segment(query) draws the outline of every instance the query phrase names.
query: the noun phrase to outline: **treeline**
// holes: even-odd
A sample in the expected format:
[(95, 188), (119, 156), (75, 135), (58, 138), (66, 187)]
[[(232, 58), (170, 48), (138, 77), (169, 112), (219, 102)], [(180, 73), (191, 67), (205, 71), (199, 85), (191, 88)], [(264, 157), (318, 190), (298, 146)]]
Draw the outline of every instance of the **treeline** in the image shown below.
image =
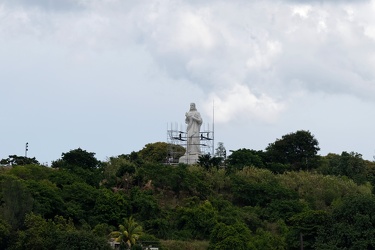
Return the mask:
[[(40, 165), (37, 160), (13, 155), (1, 160), (0, 185), (0, 249), (110, 249), (108, 241), (120, 238), (121, 248), (142, 249), (146, 246), (152, 245), (164, 249), (302, 249), (348, 249), (375, 249), (375, 200), (373, 187), (375, 182), (375, 163), (363, 159), (359, 153), (345, 152), (323, 156), (318, 155), (318, 142), (309, 131), (298, 131), (286, 135), (272, 143), (263, 151), (241, 149), (234, 151), (227, 157), (224, 145), (220, 144), (214, 156), (201, 156), (197, 165), (177, 165), (165, 164), (168, 150), (174, 147), (173, 151), (183, 155), (183, 149), (161, 142), (147, 144), (142, 150), (110, 158), (103, 162), (97, 160), (94, 153), (78, 148), (65, 153), (49, 167)], [(124, 237), (132, 231), (124, 225), (131, 220), (136, 221), (139, 230), (132, 239)]]

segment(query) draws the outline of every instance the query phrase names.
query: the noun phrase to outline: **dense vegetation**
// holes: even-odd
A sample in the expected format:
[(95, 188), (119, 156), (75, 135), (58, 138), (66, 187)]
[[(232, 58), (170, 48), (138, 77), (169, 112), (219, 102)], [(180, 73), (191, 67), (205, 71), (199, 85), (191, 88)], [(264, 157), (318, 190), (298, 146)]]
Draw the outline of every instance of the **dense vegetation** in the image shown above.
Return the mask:
[(152, 245), (164, 249), (302, 249), (336, 249), (375, 249), (375, 199), (373, 187), (375, 183), (375, 163), (363, 159), (359, 153), (345, 152), (323, 156), (318, 155), (318, 142), (309, 131), (298, 131), (286, 135), (272, 143), (263, 151), (241, 149), (234, 151), (227, 157), (222, 142), (215, 156), (202, 156), (196, 165), (172, 165), (164, 163), (170, 145), (160, 142), (147, 144), (142, 150), (110, 158), (104, 162), (97, 161), (94, 153), (78, 148), (65, 153), (49, 167), (40, 165), (37, 160), (13, 155), (1, 160), (0, 183), (0, 249), (110, 249), (108, 243), (110, 239), (119, 239), (122, 248), (140, 249), (144, 246)]

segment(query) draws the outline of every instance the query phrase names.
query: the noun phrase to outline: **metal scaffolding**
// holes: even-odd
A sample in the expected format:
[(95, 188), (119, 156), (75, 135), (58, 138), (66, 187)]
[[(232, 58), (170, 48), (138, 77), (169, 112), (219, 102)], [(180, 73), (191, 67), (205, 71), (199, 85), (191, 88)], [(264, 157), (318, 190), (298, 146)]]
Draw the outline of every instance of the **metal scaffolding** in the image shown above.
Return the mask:
[[(182, 126), (176, 123), (172, 123), (167, 125), (167, 142), (169, 146), (167, 155), (168, 163), (178, 163), (179, 158), (181, 155), (181, 153), (176, 151), (178, 145), (185, 148), (185, 152), (188, 151), (186, 125)], [(202, 155), (207, 154), (214, 155), (214, 132), (213, 125), (211, 129), (209, 124), (202, 124), (200, 134), (199, 132), (200, 143), (200, 147)]]

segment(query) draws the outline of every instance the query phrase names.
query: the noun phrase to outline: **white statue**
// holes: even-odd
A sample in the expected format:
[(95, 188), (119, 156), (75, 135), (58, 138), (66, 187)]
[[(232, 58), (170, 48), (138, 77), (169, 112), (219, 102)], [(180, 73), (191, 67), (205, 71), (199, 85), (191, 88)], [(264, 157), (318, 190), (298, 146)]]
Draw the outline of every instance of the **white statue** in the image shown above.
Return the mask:
[(185, 155), (180, 158), (178, 162), (183, 163), (191, 164), (196, 163), (201, 153), (200, 146), (200, 128), (202, 124), (203, 121), (200, 114), (197, 110), (195, 104), (196, 103), (191, 103), (190, 106), (190, 111), (186, 112), (185, 115), (185, 121), (187, 125), (187, 146)]

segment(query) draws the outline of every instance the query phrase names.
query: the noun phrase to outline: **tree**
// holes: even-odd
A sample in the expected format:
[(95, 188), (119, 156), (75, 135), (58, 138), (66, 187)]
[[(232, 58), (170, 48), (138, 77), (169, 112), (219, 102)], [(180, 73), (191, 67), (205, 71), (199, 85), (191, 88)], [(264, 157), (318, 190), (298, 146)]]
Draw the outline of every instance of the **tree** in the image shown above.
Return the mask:
[(106, 187), (110, 187), (123, 188), (129, 189), (131, 186), (136, 169), (136, 165), (125, 157), (126, 156), (122, 155), (117, 157), (110, 157), (108, 161), (103, 163), (103, 175), (104, 179), (102, 182)]
[(80, 182), (76, 182), (71, 185), (67, 185), (63, 187), (62, 192), (62, 196), (64, 200), (65, 204), (66, 210), (64, 210), (66, 216), (72, 218), (76, 222), (87, 222), (91, 223), (93, 218), (92, 217), (94, 212), (93, 207), (94, 209), (96, 202), (97, 197), (98, 199), (99, 190), (85, 183)]
[(278, 200), (297, 200), (298, 194), (293, 190), (288, 189), (276, 182), (268, 181), (255, 182), (245, 176), (240, 176), (232, 176), (232, 187), (231, 191), (233, 195), (233, 202), (238, 205), (243, 206), (257, 206), (264, 207), (268, 206), (272, 203), (274, 203)]
[(7, 249), (7, 245), (9, 238), (11, 230), (11, 228), (9, 224), (7, 223), (0, 217), (0, 249)]
[(138, 187), (134, 187), (131, 191), (130, 197), (131, 207), (132, 214), (144, 220), (148, 220), (158, 218), (160, 214), (160, 208), (158, 205), (157, 201), (153, 195), (149, 192), (140, 190)]
[(77, 148), (79, 149), (72, 150), (66, 153), (62, 153), (62, 155), (61, 159), (52, 162), (52, 167), (55, 168), (66, 168), (79, 167), (83, 169), (93, 170), (98, 168), (100, 163), (95, 157), (95, 153), (91, 152), (87, 152), (86, 150), (82, 150), (81, 148)]
[(75, 175), (80, 177), (83, 180), (90, 185), (98, 187), (99, 183), (102, 179), (102, 173), (101, 169), (99, 169), (101, 162), (95, 158), (95, 153), (89, 152), (80, 148), (73, 150), (66, 153), (62, 153), (62, 158), (52, 162), (51, 168), (63, 169), (75, 174)]
[(373, 185), (371, 186), (375, 186), (375, 161), (371, 161), (365, 160), (366, 170), (366, 180), (370, 182)]
[(277, 139), (274, 143), (270, 143), (266, 149), (266, 155), (268, 159), (268, 163), (275, 162), (285, 164), (290, 164), (292, 170), (305, 170), (314, 168), (317, 166), (319, 157), (318, 158), (317, 153), (320, 149), (318, 146), (318, 142), (315, 138), (309, 131), (299, 130), (299, 131), (285, 135), (281, 139)]
[(208, 200), (197, 206), (187, 207), (178, 209), (178, 229), (187, 231), (195, 239), (204, 239), (209, 238), (210, 233), (214, 227), (217, 223), (218, 213), (216, 209), (212, 205)]
[(255, 235), (251, 237), (250, 241), (251, 241), (248, 248), (250, 250), (256, 250), (260, 249), (265, 250), (282, 250), (287, 249), (285, 241), (283, 235), (279, 235), (278, 233), (274, 232), (267, 231), (261, 228), (258, 228), (255, 233)]
[(65, 209), (65, 205), (63, 201), (60, 193), (60, 189), (57, 188), (55, 184), (52, 183), (48, 180), (45, 179), (40, 181), (30, 180), (25, 181), (25, 183), (34, 200), (33, 212), (41, 214), (45, 218), (53, 218), (57, 214), (62, 214)]
[(212, 250), (228, 249), (235, 250), (248, 250), (250, 246), (251, 231), (243, 224), (238, 222), (232, 225), (227, 225), (223, 223), (219, 223), (214, 227), (210, 236), (209, 248), (207, 249)]
[(218, 170), (223, 160), (223, 158), (221, 157), (211, 157), (211, 155), (209, 154), (203, 154), (205, 155), (201, 155), (198, 157), (198, 161), (197, 164), (202, 167), (207, 171), (214, 167)]
[(294, 250), (300, 249), (301, 243), (301, 237), (303, 241), (303, 245), (305, 249), (314, 249), (313, 247), (316, 241), (317, 236), (321, 229), (327, 226), (329, 216), (327, 212), (322, 210), (307, 210), (293, 216), (287, 221), (290, 226), (290, 231), (288, 232), (287, 239), (288, 245), (290, 249), (296, 249)]
[(260, 168), (263, 167), (262, 154), (262, 152), (243, 148), (235, 151), (232, 151), (231, 155), (228, 156), (227, 161), (227, 167), (239, 170), (245, 168), (243, 167), (252, 166)]
[(329, 175), (330, 176), (304, 171), (291, 171), (278, 176), (279, 183), (290, 190), (294, 190), (299, 193), (299, 198), (307, 203), (310, 208), (318, 210), (326, 210), (336, 202), (347, 196), (353, 196), (359, 194), (370, 194), (372, 190), (371, 185), (358, 185), (352, 180), (346, 177), (341, 177)]
[(178, 159), (185, 153), (185, 149), (182, 146), (170, 144), (163, 142), (158, 142), (154, 143), (150, 143), (145, 145), (143, 149), (142, 149), (138, 152), (139, 156), (143, 161), (155, 163), (164, 163), (169, 162), (169, 158)]
[(327, 162), (326, 166), (322, 170), (323, 174), (327, 174), (341, 176), (346, 176), (352, 179), (357, 183), (362, 184), (366, 181), (366, 167), (365, 160), (362, 159), (362, 155), (358, 153), (353, 152), (349, 153), (344, 151), (341, 155), (333, 154), (329, 154), (324, 158)]
[(4, 219), (11, 227), (14, 230), (18, 229), (23, 223), (26, 214), (32, 211), (34, 201), (31, 195), (24, 182), (12, 176), (9, 176), (2, 180), (1, 186), (2, 192), (0, 211)]
[(76, 175), (72, 172), (66, 169), (58, 169), (60, 170), (50, 169), (53, 171), (49, 171), (48, 178), (51, 182), (55, 184), (58, 188), (62, 189), (64, 185), (65, 186), (67, 185), (71, 185), (74, 183), (80, 183), (78, 182), (84, 183), (84, 181), (81, 177)]
[(103, 188), (98, 190), (98, 195), (95, 201), (95, 205), (92, 210), (96, 223), (105, 222), (110, 225), (117, 226), (121, 219), (128, 215), (128, 211), (130, 211), (130, 207), (129, 203), (120, 192), (113, 192), (112, 190)]
[(52, 222), (48, 222), (39, 215), (31, 213), (30, 214), (26, 214), (24, 223), (25, 227), (24, 231), (19, 231), (18, 234), (17, 240), (15, 243), (15, 249), (40, 249), (42, 250), (55, 249), (55, 245), (57, 242), (55, 238), (58, 234), (56, 232), (56, 228)]
[(269, 219), (267, 220), (273, 222), (281, 219), (286, 220), (294, 215), (303, 211), (307, 206), (303, 203), (301, 202), (297, 199), (274, 199), (267, 205), (265, 209), (262, 210), (262, 213), (263, 217)]
[(130, 218), (124, 220), (124, 223), (119, 225), (119, 231), (117, 231), (111, 232), (110, 236), (116, 239), (115, 240), (115, 241), (121, 243), (121, 244), (129, 249), (132, 247), (143, 233), (143, 231), (142, 226), (141, 226), (134, 220), (132, 216), (128, 217)]
[(216, 147), (215, 157), (219, 157), (223, 159), (224, 160), (225, 160), (227, 155), (226, 150), (225, 146), (224, 148), (224, 143), (222, 142), (218, 142), (217, 149)]
[(40, 165), (29, 165), (23, 166), (17, 165), (19, 166), (14, 166), (8, 170), (8, 173), (17, 177), (24, 180), (39, 180), (37, 181), (48, 179), (50, 174), (57, 171), (54, 171), (48, 167)]
[(89, 249), (102, 250), (112, 250), (108, 243), (104, 237), (99, 237), (90, 231), (82, 230), (75, 230), (71, 231), (64, 231), (58, 234), (58, 243), (55, 250), (68, 250), (66, 249), (73, 250)]
[(343, 202), (334, 207), (329, 222), (319, 233), (315, 245), (315, 249), (375, 249), (375, 217), (373, 216), (375, 213), (375, 199), (373, 195), (355, 195), (357, 196), (346, 197)]
[(39, 164), (35, 157), (31, 158), (26, 157), (22, 156), (12, 155), (8, 155), (10, 156), (6, 159), (4, 159), (0, 160), (0, 164), (16, 166), (17, 165), (24, 165)]
[(11, 249), (19, 250), (26, 249), (30, 249), (51, 250), (49, 249), (64, 250), (69, 249), (73, 250), (86, 249), (109, 250), (111, 249), (104, 236), (104, 235), (99, 236), (94, 234), (92, 231), (78, 230), (73, 225), (72, 221), (68, 221), (61, 216), (57, 216), (52, 220), (46, 220), (39, 215), (31, 213), (26, 215), (24, 224), (25, 226), (24, 230), (19, 230), (17, 236), (18, 236)]

